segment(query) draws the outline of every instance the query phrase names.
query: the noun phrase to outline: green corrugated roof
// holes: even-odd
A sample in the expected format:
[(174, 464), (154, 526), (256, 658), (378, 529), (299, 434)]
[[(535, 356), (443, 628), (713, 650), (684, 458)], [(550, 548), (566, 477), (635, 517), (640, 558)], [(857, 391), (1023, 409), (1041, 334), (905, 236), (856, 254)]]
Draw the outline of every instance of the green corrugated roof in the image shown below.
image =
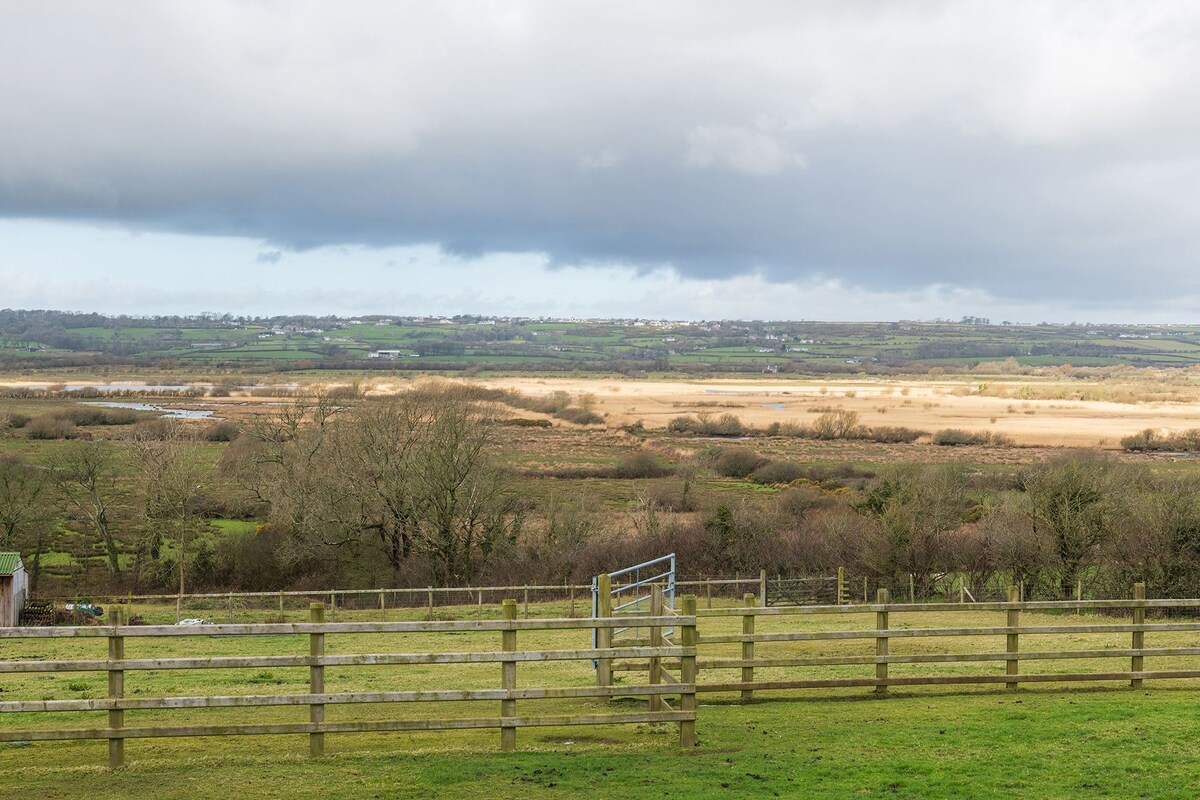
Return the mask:
[(18, 564), (20, 563), (20, 554), (15, 552), (0, 552), (0, 575), (6, 576), (14, 574)]

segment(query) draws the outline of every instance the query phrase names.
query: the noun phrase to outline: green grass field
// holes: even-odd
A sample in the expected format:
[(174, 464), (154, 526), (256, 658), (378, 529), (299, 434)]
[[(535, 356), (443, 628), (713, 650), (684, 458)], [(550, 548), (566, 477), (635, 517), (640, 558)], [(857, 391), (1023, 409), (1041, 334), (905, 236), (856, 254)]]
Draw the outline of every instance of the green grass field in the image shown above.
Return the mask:
[(1200, 761), (1193, 746), (1200, 728), (1195, 710), (1200, 691), (1156, 687), (1139, 693), (1118, 689), (1000, 692), (948, 696), (912, 693), (887, 699), (837, 698), (704, 707), (699, 725), (700, 746), (688, 754), (674, 749), (674, 731), (649, 729), (542, 732), (518, 738), (519, 753), (497, 754), (495, 734), (447, 734), (418, 742), (405, 735), (327, 737), (327, 757), (309, 761), (303, 737), (246, 737), (236, 740), (150, 741), (127, 744), (131, 764), (114, 774), (103, 768), (104, 743), (0, 748), (0, 791), (7, 797), (115, 799), (120, 798), (416, 798), (449, 796), (467, 798), (642, 797), (694, 798), (849, 797), (952, 798), (1015, 797), (1062, 798), (1194, 798)]
[(614, 361), (640, 368), (755, 372), (768, 365), (788, 364), (793, 369), (841, 372), (875, 371), (874, 365), (924, 373), (931, 366), (956, 367), (1013, 358), (1025, 366), (1094, 366), (1185, 367), (1200, 363), (1200, 329), (1190, 326), (981, 325), (953, 323), (864, 323), (728, 321), (720, 323), (640, 323), (605, 320), (581, 322), (462, 318), (450, 320), (374, 317), (356, 320), (308, 319), (301, 325), (287, 317), (250, 321), (178, 319), (159, 325), (121, 318), (95, 317), (95, 326), (75, 327), (77, 320), (57, 312), (37, 312), (37, 325), (24, 315), (0, 313), (0, 360), (18, 367), (60, 367), (63, 354), (117, 356), (121, 359), (171, 359), (178, 364), (285, 370), (306, 362), (365, 361), (371, 349), (427, 350), (415, 364), (404, 360), (397, 367), (410, 370), (430, 361), (439, 369), (460, 365), (533, 371), (569, 364), (582, 370), (611, 370)]
[[(1192, 798), (1200, 761), (1193, 744), (1200, 732), (1200, 682), (1159, 680), (1136, 691), (1116, 682), (1075, 686), (1006, 689), (894, 689), (888, 698), (875, 698), (869, 688), (764, 694), (754, 704), (741, 705), (733, 695), (700, 695), (699, 747), (680, 753), (674, 724), (521, 729), (515, 754), (500, 754), (498, 731), (326, 735), (326, 758), (310, 761), (304, 736), (131, 740), (126, 745), (127, 766), (110, 774), (103, 742), (0, 745), (0, 796), (63, 798), (388, 798), (449, 796), (468, 798), (616, 797), (899, 797)], [(127, 672), (126, 696), (294, 693), (307, 687), (307, 668)], [(498, 686), (498, 666), (326, 668), (328, 692), (428, 688), (477, 688)], [(306, 637), (128, 639), (127, 657), (303, 652)], [(328, 636), (327, 653), (497, 649), (499, 634), (490, 633)], [(106, 687), (102, 672), (4, 676), (2, 699), (102, 697)], [(126, 712), (126, 724), (207, 724), (305, 720), (303, 708)], [(490, 702), (326, 707), (330, 720), (495, 714)], [(105, 644), (102, 639), (4, 641), (4, 659), (98, 657)], [(520, 664), (519, 686), (588, 685), (593, 676), (583, 663)], [(637, 710), (640, 700), (518, 702), (518, 714)], [(55, 715), (4, 714), (0, 727), (102, 725), (103, 713), (59, 713)], [(918, 618), (896, 613), (893, 625), (998, 624), (1000, 613), (931, 611)], [(868, 614), (834, 618), (760, 618), (760, 631), (867, 625)], [(519, 648), (585, 646), (586, 632), (520, 633)], [(961, 652), (997, 644), (973, 640), (895, 640), (892, 652), (921, 652), (926, 646)], [(759, 656), (813, 651), (819, 645), (844, 653), (872, 647), (863, 642), (759, 644)], [(1127, 634), (1056, 636), (1060, 648), (1127, 646)], [(1004, 668), (996, 665), (893, 666), (893, 674), (929, 669), (947, 673)], [(1150, 634), (1150, 647), (1192, 642), (1195, 634)], [(701, 620), (701, 632), (734, 630), (737, 617)], [(171, 621), (175, 610), (164, 606), (136, 609), (152, 622)], [(1024, 624), (1062, 624), (1063, 615), (1026, 614)], [(237, 609), (237, 621), (269, 618), (265, 609)], [(469, 617), (480, 612), (475, 606), (440, 610), (439, 616)], [(338, 619), (377, 619), (377, 611), (339, 612)], [(1037, 671), (1076, 671), (1079, 664), (1052, 662)], [(860, 674), (871, 667), (825, 668), (832, 675)], [(422, 610), (389, 610), (390, 618), (418, 618)], [(1154, 659), (1151, 669), (1178, 667), (1179, 659)], [(564, 614), (560, 605), (534, 607), (534, 614)], [(1103, 658), (1086, 666), (1091, 670), (1118, 668)], [(700, 653), (731, 655), (731, 645)], [(1048, 649), (1048, 642), (1029, 641), (1028, 649)], [(759, 670), (766, 679), (786, 673), (779, 670)], [(287, 612), (292, 620), (305, 616), (300, 608)], [(643, 680), (623, 672), (626, 683)], [(1085, 617), (1088, 622), (1119, 620)]]

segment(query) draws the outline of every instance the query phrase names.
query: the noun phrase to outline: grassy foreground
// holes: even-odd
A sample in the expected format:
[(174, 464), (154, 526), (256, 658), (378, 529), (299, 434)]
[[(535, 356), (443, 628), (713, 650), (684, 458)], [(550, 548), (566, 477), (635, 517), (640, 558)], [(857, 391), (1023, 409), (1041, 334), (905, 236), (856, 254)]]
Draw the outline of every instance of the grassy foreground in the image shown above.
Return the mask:
[(16, 797), (33, 792), (44, 798), (384, 798), (450, 796), (462, 798), (533, 798), (567, 796), (714, 797), (1108, 797), (1193, 798), (1200, 759), (1192, 744), (1200, 733), (1200, 690), (1157, 688), (1146, 691), (1103, 689), (1066, 691), (1028, 690), (957, 695), (909, 694), (878, 700), (859, 697), (705, 708), (699, 724), (701, 746), (687, 755), (676, 751), (674, 731), (570, 731), (564, 736), (524, 732), (517, 754), (497, 754), (494, 734), (445, 734), (442, 747), (412, 751), (403, 736), (326, 737), (330, 755), (318, 763), (306, 759), (301, 737), (249, 738), (236, 741), (130, 742), (131, 765), (113, 774), (98, 766), (104, 758), (104, 744), (7, 746), (0, 750), (0, 796)]
[[(764, 694), (763, 701), (744, 706), (728, 695), (701, 695), (697, 749), (680, 752), (676, 725), (521, 729), (515, 754), (500, 754), (498, 731), (454, 731), (405, 734), (328, 734), (325, 759), (310, 761), (304, 736), (130, 740), (126, 745), (127, 767), (109, 773), (104, 742), (0, 744), (0, 798), (217, 798), (407, 798), (680, 797), (885, 797), (1194, 798), (1200, 755), (1193, 743), (1200, 738), (1200, 681), (1156, 681), (1137, 691), (1116, 683), (1019, 689), (905, 689), (879, 700), (866, 689)], [(128, 695), (259, 694), (305, 691), (307, 668), (127, 673)], [(496, 665), (487, 666), (326, 669), (329, 691), (497, 686)], [(128, 640), (127, 657), (304, 652), (304, 637)], [(376, 635), (327, 636), (328, 653), (496, 649), (496, 635), (415, 635), (402, 642)], [(104, 673), (2, 676), (1, 699), (103, 697)], [(306, 720), (306, 708), (127, 712), (128, 724), (174, 724)], [(329, 719), (495, 714), (491, 702), (465, 708), (455, 703), (327, 708)], [(99, 657), (104, 639), (5, 641), (0, 659)], [(593, 675), (572, 662), (519, 666), (520, 686), (587, 685)], [(1, 727), (101, 726), (101, 713), (4, 714)], [(521, 701), (519, 714), (636, 710), (638, 702)], [(522, 633), (523, 648), (586, 646), (581, 632)], [(913, 624), (996, 623), (986, 614), (929, 611), (911, 619)], [(868, 624), (860, 621), (807, 618), (759, 620), (772, 628)], [(1092, 634), (1091, 646), (1120, 646), (1128, 635)], [(1183, 645), (1194, 633), (1158, 636), (1153, 645)], [(998, 665), (939, 665), (939, 671), (997, 669)], [(773, 656), (819, 645), (797, 642), (762, 654)], [(145, 608), (150, 621), (167, 621), (174, 609)], [(737, 624), (737, 617), (705, 621), (717, 633)], [(953, 650), (995, 647), (978, 640), (953, 642)], [(421, 610), (396, 610), (394, 618), (420, 618)], [(1048, 624), (1056, 618), (1030, 614), (1029, 623)], [(1089, 669), (1122, 668), (1104, 658)], [(373, 612), (347, 612), (345, 617), (371, 619)], [(1058, 663), (1039, 672), (1079, 667)], [(534, 611), (565, 613), (566, 609), (547, 606)], [(1080, 647), (1070, 636), (1056, 646)], [(908, 640), (908, 646), (925, 648), (924, 640)], [(1151, 668), (1177, 666), (1171, 658)], [(871, 648), (869, 639), (849, 647)]]

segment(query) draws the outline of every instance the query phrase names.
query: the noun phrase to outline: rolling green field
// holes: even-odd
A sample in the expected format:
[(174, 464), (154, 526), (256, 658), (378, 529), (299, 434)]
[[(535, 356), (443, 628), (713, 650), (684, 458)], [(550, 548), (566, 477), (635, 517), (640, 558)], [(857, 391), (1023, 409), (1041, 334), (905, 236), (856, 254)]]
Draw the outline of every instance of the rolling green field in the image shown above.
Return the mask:
[(1184, 367), (1200, 364), (1200, 326), (1167, 326), (987, 324), (983, 321), (860, 323), (785, 321), (676, 322), (636, 320), (555, 320), (466, 316), (443, 318), (370, 316), (356, 319), (328, 317), (238, 318), (223, 316), (141, 319), (100, 315), (0, 310), (0, 368), (61, 367), (84, 361), (96, 364), (159, 365), (200, 368), (229, 367), (273, 370), (306, 368), (337, 369), (352, 364), (380, 370), (455, 370), (473, 367), (532, 371), (749, 372), (775, 371), (844, 374), (962, 368), (1010, 359), (1013, 366)]

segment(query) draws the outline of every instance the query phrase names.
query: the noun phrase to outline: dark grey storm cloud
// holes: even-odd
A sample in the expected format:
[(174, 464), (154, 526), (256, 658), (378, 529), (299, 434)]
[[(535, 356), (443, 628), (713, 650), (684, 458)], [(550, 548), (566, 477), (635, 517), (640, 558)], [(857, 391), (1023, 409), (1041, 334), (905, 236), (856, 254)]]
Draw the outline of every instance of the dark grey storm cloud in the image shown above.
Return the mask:
[(837, 2), (663, 3), (262, 3), (259, 2), (4, 3), (0, 33), (0, 215), (114, 221), (134, 228), (251, 236), (291, 250), (334, 244), (437, 244), (455, 253), (545, 252), (559, 264), (673, 265), (685, 275), (712, 277), (759, 271), (774, 281), (825, 276), (880, 290), (944, 284), (979, 288), (1001, 298), (1131, 299), (1200, 294), (1200, 194), (1200, 7), (1185, 3)]

